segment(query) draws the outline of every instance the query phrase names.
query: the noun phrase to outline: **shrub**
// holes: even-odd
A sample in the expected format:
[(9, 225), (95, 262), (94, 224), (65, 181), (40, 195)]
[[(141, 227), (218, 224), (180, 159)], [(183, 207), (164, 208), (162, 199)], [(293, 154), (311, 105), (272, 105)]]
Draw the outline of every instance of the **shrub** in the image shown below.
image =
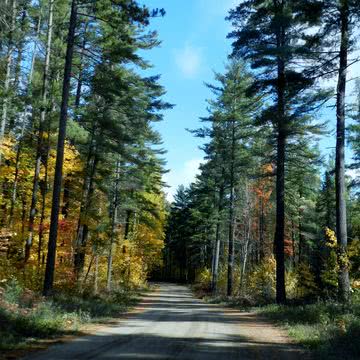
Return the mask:
[(23, 289), (19, 283), (16, 278), (12, 278), (6, 283), (3, 295), (3, 299), (7, 302), (11, 304), (19, 304), (21, 297), (23, 293)]
[(255, 298), (259, 299), (259, 303), (267, 303), (272, 302), (275, 297), (275, 282), (276, 284), (275, 276), (276, 262), (273, 256), (271, 256), (264, 260), (260, 265), (256, 267), (254, 271), (249, 274), (249, 289)]

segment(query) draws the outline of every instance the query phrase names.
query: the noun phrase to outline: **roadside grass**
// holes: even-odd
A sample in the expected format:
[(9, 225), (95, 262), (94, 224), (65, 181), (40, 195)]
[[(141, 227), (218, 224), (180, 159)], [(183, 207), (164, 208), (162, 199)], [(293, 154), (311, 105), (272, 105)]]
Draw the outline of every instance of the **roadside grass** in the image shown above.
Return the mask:
[(345, 306), (333, 300), (321, 301), (305, 304), (297, 303), (284, 306), (273, 304), (264, 305), (264, 299), (257, 301), (251, 296), (234, 297), (218, 296), (211, 296), (209, 292), (200, 291), (195, 287), (193, 289), (196, 295), (209, 303), (215, 303), (246, 311), (253, 311), (279, 325), (287, 330), (290, 337), (294, 339), (296, 342), (309, 350), (315, 359), (338, 360), (356, 360), (360, 359), (360, 290), (353, 293), (351, 303)]
[(121, 290), (108, 294), (104, 293), (96, 296), (92, 295), (83, 296), (76, 294), (58, 293), (50, 298), (44, 298), (35, 293), (22, 288), (15, 280), (11, 280), (4, 288), (0, 288), (0, 352), (27, 348), (30, 344), (40, 340), (49, 339), (68, 334), (77, 334), (85, 324), (103, 322), (120, 315), (136, 304), (139, 298), (139, 291), (127, 290)]
[(276, 323), (285, 327), (292, 338), (313, 352), (315, 358), (324, 359), (346, 359), (348, 360), (360, 358), (360, 296), (357, 294), (350, 305), (346, 306), (335, 302), (318, 302), (313, 304), (285, 306), (273, 305), (256, 308), (257, 312)]

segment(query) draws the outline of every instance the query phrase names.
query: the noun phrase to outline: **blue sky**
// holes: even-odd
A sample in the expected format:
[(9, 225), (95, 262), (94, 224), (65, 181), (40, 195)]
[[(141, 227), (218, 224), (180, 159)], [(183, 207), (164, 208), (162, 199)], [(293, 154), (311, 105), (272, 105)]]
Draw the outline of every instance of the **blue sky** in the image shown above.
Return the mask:
[(199, 147), (200, 141), (184, 129), (189, 128), (193, 129), (200, 126), (199, 117), (206, 115), (206, 101), (211, 95), (204, 82), (213, 82), (213, 71), (222, 71), (231, 47), (231, 42), (225, 38), (231, 26), (224, 19), (229, 9), (234, 4), (234, 0), (143, 0), (144, 4), (151, 8), (166, 8), (166, 17), (152, 20), (151, 28), (157, 31), (162, 42), (161, 46), (148, 52), (144, 55), (155, 67), (150, 71), (155, 74), (161, 74), (161, 82), (167, 90), (166, 100), (176, 105), (174, 109), (166, 112), (163, 121), (156, 126), (162, 135), (164, 143), (164, 148), (168, 151), (166, 155), (167, 167), (170, 171), (164, 178), (170, 187), (167, 191), (169, 200), (179, 184), (189, 184), (194, 178), (203, 155)]
[[(166, 153), (167, 168), (171, 171), (163, 177), (170, 187), (167, 191), (169, 201), (177, 188), (181, 184), (187, 185), (194, 180), (200, 163), (203, 157), (203, 152), (199, 149), (200, 139), (194, 138), (185, 128), (195, 129), (200, 126), (199, 117), (206, 115), (206, 100), (212, 95), (203, 82), (213, 82), (213, 71), (222, 72), (231, 48), (231, 41), (225, 38), (231, 28), (229, 22), (225, 21), (228, 10), (236, 4), (239, 0), (143, 0), (144, 4), (151, 8), (165, 8), (167, 15), (163, 18), (152, 19), (151, 28), (157, 31), (162, 42), (161, 46), (146, 53), (144, 57), (153, 64), (152, 74), (161, 74), (161, 82), (167, 90), (165, 100), (176, 105), (174, 109), (166, 112), (163, 121), (156, 126), (163, 138)], [(328, 139), (322, 139), (321, 146), (323, 152), (330, 152), (334, 144), (334, 136)], [(330, 121), (330, 129), (334, 129), (334, 111), (326, 110), (323, 117)]]

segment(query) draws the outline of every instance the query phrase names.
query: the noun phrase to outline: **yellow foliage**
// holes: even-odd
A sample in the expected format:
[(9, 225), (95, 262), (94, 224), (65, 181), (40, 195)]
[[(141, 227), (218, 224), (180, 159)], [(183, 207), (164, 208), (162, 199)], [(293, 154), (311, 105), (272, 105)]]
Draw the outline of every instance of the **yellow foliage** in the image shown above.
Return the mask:
[(254, 296), (257, 297), (262, 298), (266, 300), (270, 300), (274, 298), (275, 294), (276, 276), (276, 261), (273, 255), (272, 255), (267, 258), (258, 266), (255, 269), (249, 276), (249, 289)]
[(325, 230), (326, 242), (326, 246), (330, 248), (336, 248), (337, 246), (337, 239), (335, 233), (336, 232), (330, 229), (331, 228), (326, 227)]

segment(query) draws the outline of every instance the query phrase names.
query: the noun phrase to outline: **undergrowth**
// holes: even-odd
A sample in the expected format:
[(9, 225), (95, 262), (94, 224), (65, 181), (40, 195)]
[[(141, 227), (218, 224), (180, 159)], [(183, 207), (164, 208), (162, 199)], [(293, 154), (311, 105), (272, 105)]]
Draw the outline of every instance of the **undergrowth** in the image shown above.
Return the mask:
[(135, 305), (138, 297), (138, 292), (130, 290), (120, 290), (111, 294), (89, 295), (84, 296), (74, 293), (71, 294), (63, 293), (54, 294), (51, 298), (44, 298), (37, 294), (22, 288), (17, 281), (13, 279), (0, 288), (0, 351), (25, 348), (31, 342), (38, 339), (45, 339), (67, 334), (72, 334), (77, 332), (81, 326), (88, 323), (101, 321), (111, 317), (115, 317), (126, 311), (130, 306)]
[[(206, 271), (203, 271), (192, 288), (197, 297), (203, 298), (206, 302), (220, 304), (247, 311), (251, 310), (255, 311), (287, 329), (290, 336), (313, 353), (315, 359), (325, 359), (330, 360), (334, 359), (351, 360), (360, 359), (360, 290), (354, 290), (351, 302), (345, 306), (329, 298), (325, 301), (316, 301), (311, 296), (300, 298), (294, 297), (288, 305), (282, 306), (274, 304), (274, 292), (264, 292), (263, 281), (254, 282), (243, 292), (237, 291), (235, 296), (229, 297), (225, 295), (226, 289), (221, 281), (217, 289), (218, 295), (214, 296), (211, 292), (211, 278)], [(273, 283), (270, 278), (269, 283)], [(259, 280), (259, 276), (255, 279)]]
[(275, 322), (287, 328), (290, 336), (300, 343), (314, 352), (315, 358), (326, 359), (346, 359), (348, 360), (360, 358), (360, 294), (354, 294), (352, 303), (346, 306), (335, 302), (318, 302), (313, 304), (288, 306), (270, 305), (257, 309), (258, 312)]

